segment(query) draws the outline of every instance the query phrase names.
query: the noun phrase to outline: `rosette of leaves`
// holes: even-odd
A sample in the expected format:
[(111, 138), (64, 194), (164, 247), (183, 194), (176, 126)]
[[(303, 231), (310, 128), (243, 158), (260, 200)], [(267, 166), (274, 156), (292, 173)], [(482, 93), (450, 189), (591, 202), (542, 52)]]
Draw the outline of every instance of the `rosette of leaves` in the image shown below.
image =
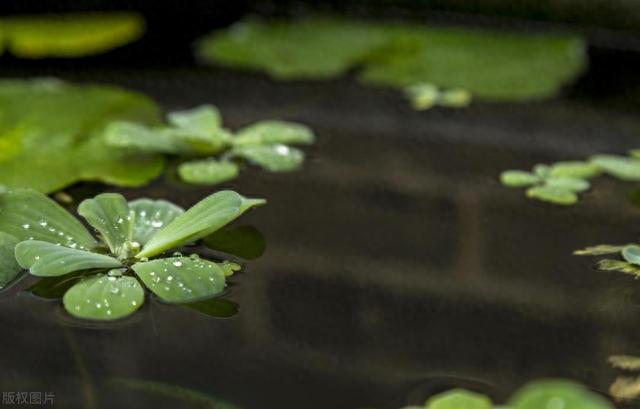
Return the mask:
[(163, 200), (140, 199), (129, 202), (120, 194), (106, 193), (84, 201), (78, 206), (78, 212), (97, 233), (95, 238), (81, 222), (48, 197), (31, 189), (18, 189), (0, 194), (0, 286), (5, 285), (16, 277), (22, 269), (27, 269), (32, 275), (46, 279), (65, 276), (73, 283), (64, 294), (63, 303), (66, 311), (78, 318), (96, 320), (114, 320), (128, 316), (141, 307), (145, 300), (145, 288), (165, 303), (184, 304), (200, 301), (221, 294), (225, 288), (225, 278), (239, 268), (232, 263), (206, 260), (195, 254), (183, 256), (178, 253), (170, 254), (171, 250), (192, 244), (218, 230), (251, 208), (266, 203), (261, 199), (248, 199), (233, 191), (222, 191), (212, 194), (186, 211), (175, 205)]
[(605, 255), (612, 256), (616, 256), (616, 258), (607, 258), (600, 260), (596, 263), (596, 268), (603, 271), (618, 271), (638, 277), (640, 277), (640, 246), (636, 244), (615, 245), (603, 244), (574, 251), (574, 255), (591, 256)]
[(516, 170), (509, 170), (501, 173), (500, 180), (503, 185), (516, 188), (527, 187), (526, 197), (561, 205), (571, 205), (577, 202), (579, 193), (589, 189), (590, 185), (588, 179), (597, 175), (602, 171), (598, 166), (590, 162), (572, 161), (559, 162), (549, 166), (541, 164), (535, 166), (531, 172)]
[(517, 409), (535, 409), (552, 408), (575, 409), (614, 409), (613, 405), (603, 397), (574, 382), (562, 380), (543, 380), (528, 383), (516, 391), (509, 399), (505, 406), (496, 406), (489, 397), (482, 394), (462, 389), (454, 389), (436, 395), (427, 400), (424, 406), (410, 406), (405, 409), (492, 409), (502, 408)]
[(213, 105), (204, 105), (190, 110), (170, 112), (167, 116), (168, 126), (150, 127), (135, 122), (117, 121), (110, 124), (105, 131), (105, 139), (108, 146), (148, 153), (161, 153), (178, 156), (182, 159), (176, 170), (181, 179), (189, 183), (209, 185), (217, 184), (233, 179), (238, 176), (240, 162), (246, 161), (271, 172), (283, 172), (297, 170), (304, 162), (304, 152), (291, 145), (312, 143), (315, 139), (312, 131), (306, 126), (296, 123), (274, 120), (266, 120), (253, 123), (233, 133), (223, 127), (219, 111)]

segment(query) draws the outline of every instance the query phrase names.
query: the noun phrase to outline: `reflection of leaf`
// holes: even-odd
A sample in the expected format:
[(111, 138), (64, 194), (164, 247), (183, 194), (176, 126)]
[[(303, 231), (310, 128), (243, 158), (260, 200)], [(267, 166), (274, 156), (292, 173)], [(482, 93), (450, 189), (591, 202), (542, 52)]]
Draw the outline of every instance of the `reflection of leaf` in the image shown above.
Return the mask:
[(126, 276), (114, 276), (96, 275), (76, 283), (63, 297), (63, 302), (66, 310), (72, 315), (79, 318), (95, 320), (113, 320), (125, 317), (136, 311), (144, 303), (144, 290), (135, 278)]
[(183, 181), (195, 184), (212, 185), (224, 182), (236, 178), (239, 172), (238, 166), (234, 163), (230, 161), (219, 161), (212, 159), (207, 159), (203, 160), (196, 160), (185, 162), (179, 165), (178, 173)]
[(283, 172), (296, 170), (301, 166), (304, 160), (304, 154), (301, 150), (282, 144), (276, 144), (272, 145), (257, 145), (243, 146), (234, 148), (233, 153), (238, 156), (243, 158), (267, 170), (274, 172)]
[(574, 251), (573, 255), (596, 255), (615, 254), (619, 253), (628, 245), (610, 245), (605, 244), (601, 245), (592, 246), (579, 250)]
[(605, 172), (620, 179), (628, 181), (640, 181), (640, 159), (614, 155), (596, 155), (591, 158), (591, 162), (602, 169)]
[(229, 318), (237, 314), (239, 310), (239, 305), (236, 303), (226, 299), (211, 298), (211, 299), (200, 301), (194, 303), (186, 304), (183, 306), (190, 308), (207, 315), (218, 318)]
[(212, 409), (241, 409), (236, 406), (224, 401), (220, 400), (198, 391), (177, 385), (140, 379), (126, 378), (114, 378), (109, 381), (118, 388), (122, 387), (145, 392), (152, 394), (187, 402), (202, 407)]
[(549, 185), (544, 185), (542, 186), (537, 186), (527, 189), (526, 193), (527, 197), (534, 198), (556, 204), (567, 205), (575, 204), (577, 201), (577, 195), (572, 191), (561, 187), (557, 187)]
[(14, 279), (22, 270), (22, 269), (15, 259), (14, 250), (19, 241), (18, 239), (6, 233), (0, 232), (0, 289), (4, 287)]
[(627, 245), (622, 251), (622, 255), (624, 259), (628, 262), (636, 265), (640, 265), (640, 246), (636, 245)]
[(182, 257), (174, 257), (142, 262), (138, 262), (131, 267), (148, 288), (162, 300), (169, 303), (185, 303), (220, 294), (225, 289), (225, 276), (223, 271), (216, 263), (198, 258)]
[(486, 396), (473, 392), (461, 389), (453, 389), (437, 395), (428, 400), (425, 405), (426, 409), (492, 409), (493, 405), (490, 399)]
[(261, 232), (255, 226), (231, 226), (233, 227), (223, 228), (204, 239), (204, 244), (209, 248), (249, 260), (255, 259), (261, 256), (264, 252), (266, 248), (266, 242)]
[(640, 370), (640, 357), (635, 356), (623, 355), (613, 355), (608, 358), (609, 363), (614, 367), (626, 370)]
[(618, 377), (615, 381), (610, 387), (609, 392), (616, 400), (621, 401), (635, 399), (640, 397), (640, 377), (635, 378), (629, 377)]
[(116, 259), (112, 257), (92, 252), (65, 247), (46, 242), (33, 240), (20, 242), (15, 249), (15, 255), (18, 262), (22, 267), (29, 270), (31, 274), (40, 277), (45, 277), (60, 276), (72, 272), (80, 270), (100, 268), (113, 268), (120, 267), (121, 263)]
[(251, 207), (261, 205), (266, 202), (261, 199), (248, 199), (232, 191), (220, 191), (205, 198), (189, 209), (160, 230), (147, 242), (136, 258), (150, 257), (172, 248), (178, 247), (184, 244), (195, 241), (208, 235), (234, 220)]
[(614, 409), (614, 407), (605, 399), (599, 395), (590, 391), (583, 386), (568, 381), (548, 380), (532, 382), (519, 389), (509, 400), (508, 407), (512, 409), (533, 409), (552, 408), (575, 409)]
[(46, 277), (39, 280), (32, 286), (28, 290), (36, 296), (48, 299), (61, 299), (68, 289), (69, 289), (76, 283), (88, 275), (95, 273), (92, 271), (78, 271), (57, 277)]
[(625, 261), (612, 259), (604, 259), (596, 262), (596, 268), (603, 271), (617, 271), (632, 275), (640, 278), (640, 267), (632, 264)]
[(95, 180), (125, 186), (134, 186), (146, 183), (161, 172), (163, 165), (162, 156), (138, 154), (107, 146), (101, 134), (102, 126), (110, 121), (121, 119), (137, 120), (143, 123), (156, 122), (159, 118), (157, 107), (152, 101), (142, 95), (107, 86), (75, 86), (52, 80), (33, 80), (29, 81), (1, 80), (0, 85), (0, 135), (20, 127), (22, 147), (21, 152), (6, 159), (0, 159), (0, 183), (12, 188), (21, 187), (30, 187), (43, 192), (51, 192), (81, 180)]
[(0, 26), (3, 36), (2, 40), (7, 43), (7, 47), (14, 55), (25, 58), (62, 57), (70, 58), (101, 53), (126, 44), (138, 39), (144, 31), (144, 21), (140, 15), (129, 13), (78, 13), (74, 14), (60, 14), (52, 16), (20, 16), (6, 17), (0, 20)]

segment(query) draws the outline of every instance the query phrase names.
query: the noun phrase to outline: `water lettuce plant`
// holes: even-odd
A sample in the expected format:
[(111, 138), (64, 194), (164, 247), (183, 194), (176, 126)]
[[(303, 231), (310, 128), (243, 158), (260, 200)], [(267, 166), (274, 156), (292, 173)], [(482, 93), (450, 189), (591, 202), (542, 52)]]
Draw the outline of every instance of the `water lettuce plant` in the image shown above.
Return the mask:
[(513, 394), (505, 405), (495, 406), (490, 398), (482, 394), (461, 389), (453, 389), (434, 396), (427, 400), (424, 406), (412, 406), (404, 409), (416, 409), (420, 408), (429, 409), (539, 409), (547, 408), (578, 409), (614, 409), (613, 405), (603, 397), (574, 382), (562, 380), (543, 380), (531, 382), (522, 387)]
[(602, 244), (574, 251), (573, 255), (588, 256), (597, 256), (601, 255), (616, 256), (616, 258), (606, 258), (599, 260), (596, 264), (596, 268), (603, 271), (617, 271), (640, 277), (640, 246), (636, 244), (629, 244), (617, 245)]
[(68, 58), (73, 58), (101, 53), (137, 40), (144, 32), (144, 19), (138, 14), (126, 12), (103, 12), (101, 13), (84, 13), (10, 16), (0, 18), (0, 53), (6, 49), (17, 57), (34, 59), (47, 57)]
[(78, 280), (64, 293), (63, 303), (67, 312), (75, 317), (94, 320), (113, 320), (128, 316), (141, 307), (145, 300), (145, 287), (163, 302), (181, 304), (203, 300), (222, 293), (225, 288), (225, 278), (239, 268), (231, 263), (219, 263), (201, 258), (195, 253), (187, 257), (170, 251), (190, 245), (218, 230), (251, 208), (266, 203), (261, 199), (248, 199), (233, 191), (222, 191), (212, 194), (186, 211), (175, 205), (162, 200), (138, 199), (128, 203), (121, 194), (107, 193), (82, 201), (77, 211), (98, 234), (96, 239), (81, 222), (48, 197), (32, 189), (17, 189), (0, 194), (0, 253), (2, 257), (0, 286), (5, 285), (26, 268), (35, 277), (49, 278), (77, 274), (71, 278)]
[(624, 181), (640, 181), (640, 150), (629, 151), (629, 156), (602, 154), (593, 155), (585, 161), (572, 161), (560, 162), (550, 165), (536, 165), (531, 172), (518, 170), (508, 170), (501, 173), (500, 180), (503, 185), (516, 188), (527, 187), (526, 197), (561, 205), (571, 205), (576, 203), (578, 199), (577, 194), (590, 188), (589, 179), (601, 174), (605, 174)]
[(211, 185), (220, 183), (236, 178), (239, 172), (240, 161), (247, 161), (269, 171), (280, 172), (296, 170), (301, 166), (304, 160), (304, 153), (292, 144), (311, 144), (314, 140), (314, 135), (308, 127), (297, 123), (274, 120), (259, 121), (242, 128), (234, 133), (223, 127), (219, 111), (213, 105), (204, 105), (189, 110), (169, 112), (167, 116), (167, 125), (152, 127), (129, 121), (113, 121), (105, 130), (105, 143), (112, 148), (118, 148), (124, 151), (156, 154), (160, 153), (174, 155), (181, 159), (176, 171), (182, 180), (189, 183)]
[(161, 119), (158, 106), (146, 96), (115, 87), (96, 85), (74, 85), (53, 79), (36, 79), (32, 80), (0, 80), (0, 175), (0, 184), (10, 188), (32, 188), (45, 193), (53, 192), (79, 181), (97, 181), (124, 186), (137, 186), (145, 184), (159, 175), (163, 171), (164, 161), (162, 155), (127, 151), (107, 145), (102, 137), (104, 126), (114, 120), (129, 120), (148, 125), (159, 123)]
[(583, 41), (576, 36), (552, 34), (525, 34), (512, 32), (405, 24), (369, 22), (328, 17), (313, 17), (293, 20), (263, 20), (256, 18), (245, 19), (224, 30), (213, 32), (196, 42), (196, 52), (201, 61), (231, 67), (264, 71), (276, 80), (323, 79), (334, 78), (356, 68), (362, 83), (405, 89), (419, 84), (429, 83), (442, 88), (459, 88), (479, 99), (488, 100), (525, 100), (555, 96), (562, 85), (572, 81), (587, 66)]

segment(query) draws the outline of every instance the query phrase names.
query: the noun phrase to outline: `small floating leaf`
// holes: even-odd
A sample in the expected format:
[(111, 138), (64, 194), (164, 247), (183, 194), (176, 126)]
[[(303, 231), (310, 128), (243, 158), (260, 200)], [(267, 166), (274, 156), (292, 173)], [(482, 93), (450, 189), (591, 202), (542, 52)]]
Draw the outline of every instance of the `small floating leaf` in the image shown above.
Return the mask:
[(237, 177), (239, 172), (238, 166), (234, 163), (230, 161), (219, 161), (212, 159), (190, 161), (183, 163), (178, 167), (178, 173), (185, 182), (196, 184), (213, 185), (228, 181)]
[(145, 245), (136, 258), (150, 257), (172, 248), (198, 240), (214, 232), (238, 217), (251, 207), (266, 203), (263, 199), (248, 199), (232, 191), (221, 191), (211, 195), (199, 202), (155, 234)]
[(411, 102), (413, 108), (417, 110), (426, 110), (432, 108), (439, 102), (440, 92), (436, 85), (429, 83), (418, 83), (407, 86), (403, 89), (406, 96)]
[(225, 261), (216, 264), (222, 269), (225, 277), (229, 277), (241, 270), (241, 266), (239, 264), (225, 260)]
[(613, 176), (626, 181), (640, 181), (640, 159), (613, 155), (596, 155), (590, 158), (592, 163), (600, 168), (605, 172)]
[(626, 370), (640, 370), (640, 357), (635, 356), (623, 355), (613, 355), (608, 358), (608, 362), (614, 367)]
[(439, 394), (431, 398), (426, 402), (425, 407), (427, 409), (492, 409), (493, 405), (490, 399), (484, 395), (462, 389), (454, 389)]
[(133, 225), (132, 215), (126, 200), (122, 195), (115, 193), (105, 193), (83, 201), (78, 207), (78, 213), (86, 219), (88, 223), (100, 233), (104, 241), (109, 247), (111, 253), (121, 258), (126, 258), (129, 250), (127, 246), (132, 241)]
[(555, 177), (581, 179), (586, 179), (598, 175), (601, 171), (599, 167), (592, 163), (580, 161), (566, 161), (564, 162), (558, 162), (552, 165), (550, 171), (550, 177)]
[(133, 240), (142, 245), (146, 244), (153, 235), (163, 227), (169, 224), (178, 216), (184, 213), (184, 209), (174, 204), (164, 200), (153, 200), (144, 198), (129, 202), (129, 207), (134, 213)]
[(265, 120), (254, 123), (239, 130), (233, 141), (235, 146), (245, 145), (270, 144), (308, 144), (313, 143), (314, 139), (313, 133), (309, 127), (301, 124), (291, 122), (275, 120)]
[(640, 266), (640, 246), (636, 245), (627, 245), (622, 251), (622, 255), (625, 260), (630, 263)]
[(581, 192), (586, 190), (590, 188), (590, 184), (587, 180), (565, 177), (552, 177), (545, 180), (544, 186), (562, 189), (574, 192)]
[(225, 276), (223, 271), (216, 263), (201, 259), (186, 257), (174, 257), (136, 263), (132, 268), (149, 289), (164, 301), (170, 303), (186, 303), (220, 294), (225, 289)]
[(275, 144), (273, 145), (254, 145), (237, 147), (233, 149), (233, 154), (246, 159), (255, 164), (267, 170), (274, 172), (284, 172), (296, 170), (304, 163), (304, 154), (301, 150), (282, 144)]
[(573, 191), (560, 187), (546, 185), (541, 186), (537, 186), (527, 189), (526, 193), (527, 197), (562, 205), (569, 205), (577, 203), (577, 195)]
[(144, 290), (135, 278), (127, 276), (114, 277), (116, 276), (95, 275), (79, 282), (65, 293), (63, 300), (66, 311), (75, 317), (93, 320), (114, 320), (126, 317), (136, 311), (144, 303)]
[(472, 97), (470, 92), (464, 89), (456, 88), (446, 90), (441, 93), (438, 102), (439, 105), (447, 107), (456, 108), (460, 108), (468, 106), (471, 103)]
[(614, 409), (613, 405), (599, 395), (590, 391), (582, 386), (568, 381), (553, 380), (532, 382), (519, 389), (509, 400), (508, 407), (512, 409), (534, 409), (551, 408), (574, 409)]
[(18, 262), (23, 268), (28, 269), (33, 276), (45, 277), (60, 276), (74, 271), (97, 268), (109, 268), (122, 267), (121, 263), (117, 259), (101, 254), (61, 246), (46, 242), (34, 240), (20, 242), (15, 249), (15, 255)]
[(167, 114), (167, 119), (170, 124), (199, 135), (214, 135), (217, 130), (221, 127), (221, 117), (217, 108), (211, 105), (203, 105), (192, 109), (181, 111), (174, 111)]
[(631, 400), (640, 397), (640, 377), (632, 378), (634, 377), (618, 377), (610, 387), (609, 393), (617, 400), (620, 401)]
[(239, 310), (239, 305), (236, 303), (226, 299), (212, 298), (210, 299), (196, 302), (184, 305), (184, 306), (192, 309), (209, 316), (217, 318), (229, 318), (237, 314)]
[(0, 25), (3, 35), (2, 40), (6, 42), (9, 49), (14, 55), (24, 58), (33, 58), (56, 57), (73, 58), (88, 55), (98, 54), (131, 42), (139, 38), (144, 30), (144, 21), (141, 16), (131, 13), (106, 13), (86, 13), (58, 14), (54, 16), (39, 15), (6, 17), (0, 20)]
[(248, 260), (256, 259), (262, 255), (266, 248), (266, 242), (261, 232), (255, 226), (234, 226), (223, 228), (204, 238), (204, 244), (209, 248), (242, 258)]
[(538, 176), (542, 179), (546, 179), (550, 177), (551, 175), (551, 168), (549, 165), (543, 164), (536, 164), (533, 168), (533, 173)]
[(15, 258), (14, 253), (15, 246), (19, 243), (18, 239), (6, 233), (0, 232), (0, 289), (4, 287), (14, 279), (22, 270), (21, 266), (18, 263)]
[(509, 170), (501, 173), (500, 178), (501, 183), (506, 186), (511, 187), (520, 187), (529, 186), (537, 183), (541, 180), (538, 176), (533, 174), (529, 172), (518, 170)]
[(192, 152), (186, 141), (169, 132), (150, 128), (140, 124), (124, 121), (114, 121), (107, 126), (104, 132), (104, 136), (106, 144), (112, 147), (138, 150), (142, 152), (161, 153), (168, 153), (175, 154)]
[(574, 251), (573, 255), (596, 255), (615, 254), (620, 253), (628, 245), (610, 245), (605, 244), (601, 245), (591, 246), (584, 249)]
[(95, 240), (80, 222), (57, 203), (41, 193), (28, 189), (19, 189), (0, 194), (0, 230), (15, 237), (21, 241), (32, 239), (61, 244), (70, 247), (75, 247), (83, 249), (93, 249), (97, 244)]
[(603, 271), (617, 271), (636, 276), (636, 278), (640, 277), (640, 267), (625, 261), (612, 259), (604, 259), (596, 262), (596, 268)]

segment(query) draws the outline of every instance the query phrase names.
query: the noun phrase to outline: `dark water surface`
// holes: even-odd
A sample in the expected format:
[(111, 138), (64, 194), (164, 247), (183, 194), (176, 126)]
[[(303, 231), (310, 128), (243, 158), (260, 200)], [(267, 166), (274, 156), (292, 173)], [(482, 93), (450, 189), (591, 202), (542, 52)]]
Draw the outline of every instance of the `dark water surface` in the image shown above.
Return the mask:
[[(537, 162), (580, 158), (595, 152), (622, 153), (639, 141), (640, 121), (613, 97), (595, 102), (577, 95), (552, 102), (517, 105), (477, 104), (466, 110), (413, 112), (397, 92), (360, 87), (352, 82), (274, 84), (262, 77), (205, 70), (142, 71), (126, 74), (105, 71), (80, 73), (62, 70), (62, 78), (117, 83), (149, 93), (168, 109), (191, 107), (204, 102), (217, 104), (231, 129), (265, 117), (297, 120), (311, 125), (319, 136), (303, 171), (286, 175), (246, 170), (238, 180), (226, 186), (248, 195), (268, 198), (269, 204), (243, 217), (240, 223), (256, 225), (266, 237), (267, 249), (262, 257), (246, 264), (244, 273), (233, 277), (229, 298), (240, 305), (240, 312), (231, 319), (214, 319), (189, 309), (150, 303), (126, 322), (88, 328), (66, 318), (58, 303), (41, 300), (16, 289), (0, 295), (0, 391), (54, 391), (57, 408), (198, 408), (196, 403), (131, 389), (113, 382), (114, 377), (147, 380), (187, 387), (244, 408), (396, 408), (408, 403), (421, 403), (429, 394), (454, 386), (466, 386), (489, 394), (500, 402), (522, 383), (541, 377), (572, 378), (604, 393), (618, 374), (605, 362), (610, 354), (640, 354), (640, 282), (622, 274), (596, 272), (591, 267), (593, 260), (571, 256), (572, 250), (593, 244), (638, 241), (640, 211), (624, 199), (631, 185), (600, 178), (578, 205), (568, 208), (524, 200), (522, 191), (503, 188), (495, 181), (501, 169), (529, 167)], [(169, 199), (187, 207), (212, 191), (161, 180), (146, 188), (121, 190), (130, 198), (145, 196)], [(85, 184), (69, 191), (77, 195), (103, 188)]]

